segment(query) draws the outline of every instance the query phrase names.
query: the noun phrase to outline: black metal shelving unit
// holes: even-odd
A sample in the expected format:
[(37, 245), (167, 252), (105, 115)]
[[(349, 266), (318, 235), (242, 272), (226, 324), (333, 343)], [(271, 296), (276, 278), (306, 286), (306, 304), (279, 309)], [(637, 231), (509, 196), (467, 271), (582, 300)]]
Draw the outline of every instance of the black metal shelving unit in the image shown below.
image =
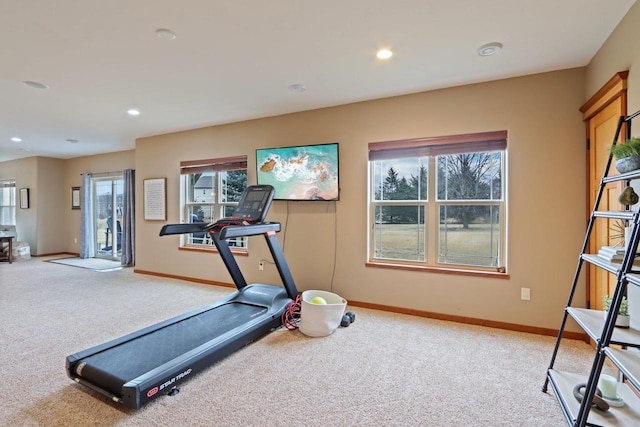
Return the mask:
[[(610, 155), (603, 174), (593, 210), (590, 216), (585, 237), (555, 346), (542, 390), (545, 393), (550, 385), (570, 426), (640, 426), (640, 397), (633, 392), (640, 392), (640, 352), (628, 350), (632, 348), (640, 349), (640, 330), (616, 328), (615, 324), (618, 311), (629, 284), (640, 287), (640, 265), (633, 266), (640, 238), (640, 213), (633, 211), (597, 211), (606, 185), (613, 182), (629, 182), (640, 179), (640, 170), (617, 175), (609, 176), (612, 159)], [(616, 275), (616, 285), (610, 309), (607, 313), (597, 310), (573, 307), (574, 295), (585, 262)], [(563, 334), (568, 318), (573, 319), (595, 343), (594, 358), (588, 377), (578, 374), (554, 369), (563, 338)], [(607, 221), (612, 219), (624, 220), (632, 229), (631, 236), (623, 259), (620, 263), (610, 262), (597, 255), (588, 253), (589, 241), (596, 221)], [(607, 358), (618, 368), (624, 383), (619, 385), (619, 395), (624, 399), (624, 407), (611, 407), (608, 412), (595, 408), (591, 404), (596, 393), (597, 385), (604, 363)], [(626, 139), (631, 138), (631, 120), (640, 115), (640, 110), (632, 115), (620, 117), (613, 142), (613, 146), (617, 143), (624, 127)], [(573, 392), (575, 385), (585, 382), (584, 397), (580, 403), (574, 396)]]

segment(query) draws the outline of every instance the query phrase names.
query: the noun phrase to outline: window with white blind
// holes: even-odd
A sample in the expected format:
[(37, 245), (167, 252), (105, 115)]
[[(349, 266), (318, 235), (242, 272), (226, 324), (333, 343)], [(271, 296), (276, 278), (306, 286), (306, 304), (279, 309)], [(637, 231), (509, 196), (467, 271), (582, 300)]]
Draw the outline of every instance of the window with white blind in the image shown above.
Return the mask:
[[(210, 223), (233, 215), (240, 198), (247, 185), (247, 160), (246, 156), (233, 157), (188, 161), (181, 162), (183, 217), (184, 223)], [(194, 233), (187, 236), (182, 245), (200, 247), (213, 247), (213, 240), (205, 233)], [(229, 240), (229, 244), (235, 249), (247, 249), (247, 238), (237, 238)]]
[(0, 225), (16, 225), (16, 185), (14, 180), (2, 180), (0, 183)]
[(370, 182), (369, 187), (369, 263), (373, 264), (505, 272), (506, 234), (505, 160), (507, 144), (507, 131), (492, 132), (374, 143), (369, 144)]

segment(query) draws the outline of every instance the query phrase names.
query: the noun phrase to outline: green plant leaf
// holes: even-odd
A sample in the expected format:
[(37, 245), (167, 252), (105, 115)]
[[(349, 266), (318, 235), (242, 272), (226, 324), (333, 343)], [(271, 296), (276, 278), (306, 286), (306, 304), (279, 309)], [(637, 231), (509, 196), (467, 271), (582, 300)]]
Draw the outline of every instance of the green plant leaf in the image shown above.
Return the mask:
[(637, 155), (640, 155), (640, 138), (632, 138), (624, 142), (616, 144), (611, 146), (610, 151), (614, 158), (619, 159), (625, 158)]

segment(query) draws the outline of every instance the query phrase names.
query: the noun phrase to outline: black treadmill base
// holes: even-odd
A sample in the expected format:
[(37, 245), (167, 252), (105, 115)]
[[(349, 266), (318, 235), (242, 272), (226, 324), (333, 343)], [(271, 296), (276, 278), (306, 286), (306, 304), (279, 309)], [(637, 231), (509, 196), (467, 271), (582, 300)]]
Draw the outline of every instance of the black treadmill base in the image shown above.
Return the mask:
[(70, 378), (128, 407), (138, 408), (156, 397), (167, 393), (178, 384), (249, 343), (265, 335), (281, 325), (281, 314), (291, 300), (283, 288), (269, 285), (254, 284), (246, 287), (220, 302), (188, 313), (67, 357), (67, 373)]

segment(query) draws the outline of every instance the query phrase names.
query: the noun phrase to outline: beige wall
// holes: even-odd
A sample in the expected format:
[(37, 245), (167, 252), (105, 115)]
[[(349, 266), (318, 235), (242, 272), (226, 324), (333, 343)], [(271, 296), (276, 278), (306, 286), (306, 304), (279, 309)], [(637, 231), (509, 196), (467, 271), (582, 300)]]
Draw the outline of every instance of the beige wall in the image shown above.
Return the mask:
[[(636, 2), (587, 67), (586, 80), (586, 94), (585, 99), (589, 98), (617, 72), (628, 70), (628, 114), (633, 114), (640, 110), (640, 49), (637, 44), (640, 39), (640, 2)], [(628, 287), (629, 305), (632, 327), (640, 330), (640, 287), (631, 285)], [(632, 121), (632, 136), (640, 137), (640, 116)]]
[(37, 172), (38, 164), (38, 159), (34, 157), (7, 162), (0, 162), (0, 180), (15, 180), (17, 192), (22, 188), (28, 188), (30, 192), (30, 209), (19, 209), (19, 199), (15, 201), (18, 205), (16, 212), (16, 220), (17, 224), (16, 229), (19, 241), (24, 241), (29, 243), (31, 252), (36, 254), (38, 249), (37, 232), (37, 214), (38, 204), (37, 197), (38, 191), (37, 187), (38, 181), (38, 176)]
[(80, 210), (71, 210), (71, 186), (82, 186), (81, 173), (86, 172), (100, 173), (123, 170), (134, 167), (135, 151), (126, 151), (66, 160), (41, 157), (33, 157), (0, 163), (0, 179), (16, 179), (16, 189), (30, 188), (30, 209), (17, 209), (16, 217), (18, 240), (28, 242), (33, 256), (68, 252), (79, 253), (78, 239), (80, 227)]
[[(0, 163), (0, 179), (15, 179), (17, 192), (16, 228), (18, 240), (29, 244), (31, 254), (35, 255), (60, 251), (59, 241), (64, 238), (66, 230), (60, 220), (64, 218), (60, 196), (64, 182), (64, 160), (42, 157), (32, 157), (14, 161)], [(21, 188), (29, 188), (29, 209), (21, 209), (19, 192)]]
[[(340, 142), (341, 194), (340, 202), (274, 202), (269, 219), (287, 224), (280, 236), (299, 289), (330, 289), (352, 300), (554, 329), (558, 327), (584, 235), (586, 202), (584, 126), (578, 108), (618, 71), (629, 70), (628, 112), (640, 110), (640, 75), (636, 72), (640, 59), (640, 52), (635, 45), (640, 36), (640, 4), (635, 4), (586, 69), (575, 69), (404, 96), (141, 139), (136, 142), (136, 150), (61, 161), (32, 158), (0, 163), (0, 179), (15, 178), (18, 188), (26, 187), (32, 190), (32, 209), (18, 211), (18, 233), (37, 250), (79, 252), (73, 239), (79, 232), (79, 211), (70, 210), (70, 187), (80, 185), (82, 171), (101, 173), (135, 167), (137, 199), (137, 269), (224, 282), (230, 281), (221, 261), (213, 254), (179, 251), (177, 236), (157, 237), (163, 222), (143, 220), (142, 187), (145, 178), (167, 177), (168, 187), (168, 222), (179, 221), (179, 161), (240, 154), (249, 155), (249, 182), (255, 182), (255, 148), (329, 142)], [(508, 280), (369, 268), (365, 267), (367, 248), (367, 142), (504, 129), (509, 131), (508, 166)], [(238, 258), (249, 282), (279, 283), (272, 265), (259, 272), (257, 260), (270, 257), (260, 238), (250, 238), (250, 256)], [(519, 300), (521, 286), (531, 288), (531, 302)], [(585, 288), (582, 280), (576, 296), (584, 302)], [(61, 227), (58, 231), (40, 230), (53, 222)], [(62, 171), (63, 181), (55, 174)]]
[(82, 173), (89, 172), (95, 174), (114, 172), (120, 172), (126, 169), (133, 169), (135, 166), (135, 150), (129, 150), (112, 153), (74, 158), (66, 161), (65, 178), (66, 183), (63, 197), (66, 214), (65, 217), (66, 221), (65, 226), (68, 231), (63, 240), (65, 249), (64, 251), (75, 253), (79, 253), (80, 250), (79, 241), (81, 210), (71, 210), (71, 187), (82, 187)]
[[(593, 96), (616, 72), (629, 70), (628, 85), (628, 113), (632, 114), (640, 109), (640, 49), (638, 45), (640, 38), (640, 2), (636, 2), (588, 65), (586, 75), (585, 100)], [(640, 136), (640, 125), (634, 124), (634, 136)]]
[[(64, 221), (57, 220), (65, 218), (66, 213), (61, 196), (66, 188), (65, 181), (65, 161), (60, 159), (37, 157), (37, 183), (33, 191), (35, 195), (35, 202), (37, 247), (33, 250), (33, 254), (43, 254), (59, 252), (64, 250), (61, 242), (65, 241), (68, 231), (64, 225)], [(21, 222), (17, 218), (17, 223)]]
[[(246, 154), (249, 161), (249, 183), (255, 183), (255, 148), (339, 141), (341, 200), (337, 202), (275, 202), (268, 219), (286, 224), (286, 230), (279, 236), (285, 243), (285, 252), (298, 288), (331, 290), (351, 300), (548, 328), (558, 327), (582, 241), (585, 222), (585, 158), (584, 127), (578, 110), (584, 101), (584, 69), (568, 70), (354, 104), (140, 139), (136, 143), (137, 192), (141, 195), (143, 179), (167, 177), (168, 222), (179, 222), (179, 161)], [(367, 143), (378, 141), (499, 130), (509, 132), (508, 164), (508, 264), (509, 280), (393, 270), (367, 267)], [(157, 237), (163, 221), (144, 221), (139, 207), (137, 221), (137, 269), (197, 278), (230, 282), (228, 275), (217, 256), (178, 250), (178, 236)], [(238, 260), (249, 282), (280, 283), (273, 267), (258, 271), (258, 259), (269, 257), (264, 243), (257, 237), (250, 240), (250, 256)], [(531, 302), (520, 301), (520, 287), (531, 287)], [(582, 284), (578, 295), (584, 300), (585, 290)]]

